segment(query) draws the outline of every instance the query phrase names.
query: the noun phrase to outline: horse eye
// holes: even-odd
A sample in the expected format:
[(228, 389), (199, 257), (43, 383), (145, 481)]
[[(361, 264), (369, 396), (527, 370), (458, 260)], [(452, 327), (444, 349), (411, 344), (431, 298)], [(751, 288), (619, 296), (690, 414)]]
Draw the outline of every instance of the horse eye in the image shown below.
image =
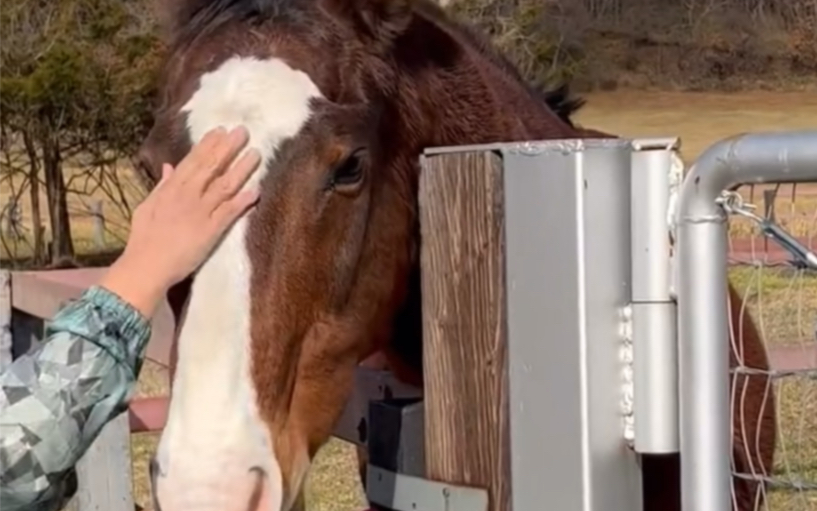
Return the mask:
[(362, 179), (363, 175), (363, 163), (362, 156), (363, 150), (360, 149), (354, 152), (335, 168), (332, 173), (332, 183), (333, 187), (338, 187), (357, 185)]

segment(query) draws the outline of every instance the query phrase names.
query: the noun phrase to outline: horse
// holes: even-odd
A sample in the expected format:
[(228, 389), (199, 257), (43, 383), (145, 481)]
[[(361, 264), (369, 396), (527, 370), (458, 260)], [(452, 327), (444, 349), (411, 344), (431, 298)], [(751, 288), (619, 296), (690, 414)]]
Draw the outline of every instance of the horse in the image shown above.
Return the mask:
[[(289, 510), (298, 505), (304, 478), (317, 451), (328, 439), (351, 391), (354, 369), (366, 358), (380, 352), (402, 380), (422, 384), (421, 319), (419, 274), (418, 157), (425, 147), (568, 138), (598, 138), (606, 135), (576, 127), (569, 117), (583, 104), (563, 87), (542, 91), (527, 84), (515, 67), (481, 36), (428, 0), (171, 0), (167, 15), (168, 45), (161, 71), (152, 127), (137, 154), (138, 166), (156, 183), (163, 163), (175, 165), (210, 128), (244, 125), (251, 135), (248, 145), (262, 153), (262, 163), (246, 185), (261, 190), (258, 205), (236, 222), (192, 278), (171, 290), (168, 297), (180, 324), (172, 366), (172, 389), (167, 421), (150, 467), (156, 511)], [(645, 456), (645, 510), (678, 509), (678, 464), (676, 458)], [(744, 349), (762, 369), (769, 365), (751, 318), (744, 316), (735, 324), (742, 327)], [(761, 437), (760, 467), (769, 467), (769, 430), (750, 427), (742, 445)], [(754, 411), (763, 397), (754, 390), (747, 402)]]

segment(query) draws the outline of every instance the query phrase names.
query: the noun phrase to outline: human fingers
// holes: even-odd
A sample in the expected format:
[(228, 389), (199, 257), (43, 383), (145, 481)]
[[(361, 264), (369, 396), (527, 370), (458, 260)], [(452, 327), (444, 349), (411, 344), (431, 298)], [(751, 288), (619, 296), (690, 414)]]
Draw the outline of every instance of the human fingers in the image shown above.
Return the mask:
[[(214, 142), (210, 148), (204, 148), (198, 152), (196, 161), (198, 169), (190, 175), (189, 182), (198, 192), (203, 192), (211, 182), (223, 173), (229, 164), (233, 161), (249, 140), (248, 131), (242, 127), (236, 127), (225, 136)], [(199, 154), (202, 158), (198, 159)]]
[(238, 126), (229, 132), (227, 136), (219, 146), (214, 151), (214, 165), (208, 168), (208, 172), (203, 172), (199, 174), (201, 189), (204, 190), (209, 186), (212, 181), (222, 175), (249, 141), (249, 132), (243, 126)]
[(159, 182), (155, 188), (158, 188), (164, 184), (167, 183), (171, 176), (174, 172), (174, 167), (167, 163), (162, 164), (162, 174), (161, 178)]
[(247, 190), (238, 193), (230, 199), (223, 202), (216, 208), (211, 216), (213, 222), (213, 226), (218, 234), (220, 234), (227, 230), (240, 216), (257, 203), (259, 196), (258, 190)]
[(174, 172), (175, 180), (181, 182), (186, 182), (195, 175), (200, 172), (201, 168), (212, 158), (212, 151), (216, 148), (227, 135), (227, 130), (223, 127), (219, 126), (206, 132), (202, 138), (197, 143), (193, 144), (189, 151), (177, 165)]
[(244, 185), (253, 174), (261, 161), (261, 154), (254, 148), (248, 151), (231, 166), (225, 173), (213, 180), (205, 191), (203, 200), (208, 204), (211, 212), (215, 210), (220, 204), (234, 196)]

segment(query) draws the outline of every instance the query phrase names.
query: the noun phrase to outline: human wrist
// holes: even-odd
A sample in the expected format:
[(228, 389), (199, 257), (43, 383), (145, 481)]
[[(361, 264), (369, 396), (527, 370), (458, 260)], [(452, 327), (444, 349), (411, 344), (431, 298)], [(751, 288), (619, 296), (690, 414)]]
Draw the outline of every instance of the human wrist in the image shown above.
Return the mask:
[(98, 285), (117, 295), (124, 301), (128, 303), (147, 318), (151, 318), (160, 302), (164, 297), (172, 282), (155, 271), (148, 265), (140, 262), (138, 258), (133, 257), (123, 254), (110, 268)]

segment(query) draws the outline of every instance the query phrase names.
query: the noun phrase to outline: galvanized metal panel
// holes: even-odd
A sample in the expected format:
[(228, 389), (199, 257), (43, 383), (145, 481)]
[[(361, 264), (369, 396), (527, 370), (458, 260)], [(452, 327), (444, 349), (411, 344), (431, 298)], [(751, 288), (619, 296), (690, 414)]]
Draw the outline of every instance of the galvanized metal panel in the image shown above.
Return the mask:
[(629, 140), (584, 141), (559, 141), (510, 147), (502, 150), (505, 163), (506, 222), (512, 489), (513, 509), (519, 511), (547, 507), (575, 511), (633, 511), (641, 508), (641, 477), (634, 452), (626, 447), (622, 433), (620, 340), (618, 336), (618, 312), (630, 302), (630, 149)]

